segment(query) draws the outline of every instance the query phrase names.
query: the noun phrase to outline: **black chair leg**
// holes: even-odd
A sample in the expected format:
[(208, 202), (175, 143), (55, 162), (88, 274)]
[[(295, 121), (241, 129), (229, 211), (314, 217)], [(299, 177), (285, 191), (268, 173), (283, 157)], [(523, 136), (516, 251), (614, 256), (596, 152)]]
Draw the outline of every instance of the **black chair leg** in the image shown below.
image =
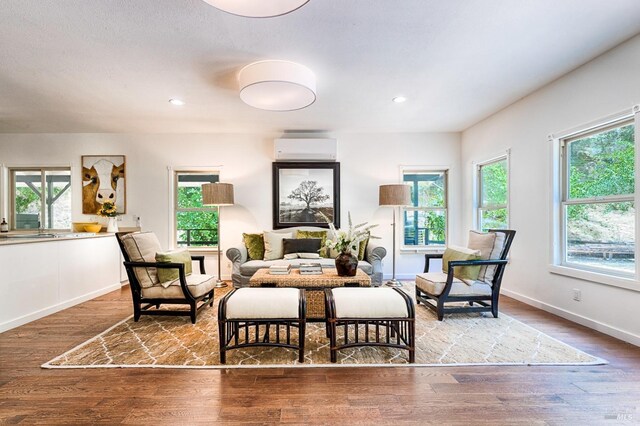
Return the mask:
[(213, 290), (209, 293), (210, 301), (209, 306), (212, 307), (213, 307), (214, 301), (214, 292)]
[(197, 306), (197, 302), (193, 301), (195, 302), (190, 302), (191, 309), (190, 310), (190, 316), (191, 322), (192, 324), (196, 324)]

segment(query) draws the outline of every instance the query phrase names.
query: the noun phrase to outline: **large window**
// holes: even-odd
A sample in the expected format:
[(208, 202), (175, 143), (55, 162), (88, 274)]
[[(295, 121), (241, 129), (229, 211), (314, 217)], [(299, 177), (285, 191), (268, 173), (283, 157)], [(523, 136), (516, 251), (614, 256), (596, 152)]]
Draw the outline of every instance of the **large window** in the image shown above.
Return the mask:
[(16, 230), (29, 229), (71, 229), (71, 173), (69, 168), (9, 168), (11, 184), (11, 228)]
[(509, 196), (508, 191), (508, 164), (507, 157), (505, 156), (477, 165), (477, 171), (478, 192), (477, 195), (477, 219), (476, 217), (477, 228), (485, 232), (491, 229), (507, 229), (509, 224), (508, 219), (508, 200)]
[(407, 248), (418, 248), (432, 246), (442, 246), (446, 245), (447, 225), (447, 171), (403, 171), (403, 182), (412, 186), (412, 206), (403, 209), (404, 236), (403, 246)]
[(178, 171), (174, 173), (175, 193), (175, 237), (176, 245), (180, 247), (212, 247), (218, 245), (218, 208), (211, 206), (203, 206), (201, 184), (219, 182), (219, 176), (217, 172), (204, 172)]
[(563, 265), (572, 267), (617, 275), (633, 275), (635, 271), (635, 244), (636, 226), (634, 197), (635, 191), (635, 128), (633, 120), (628, 120), (602, 126), (561, 140), (562, 190), (560, 227), (562, 247), (561, 260)]

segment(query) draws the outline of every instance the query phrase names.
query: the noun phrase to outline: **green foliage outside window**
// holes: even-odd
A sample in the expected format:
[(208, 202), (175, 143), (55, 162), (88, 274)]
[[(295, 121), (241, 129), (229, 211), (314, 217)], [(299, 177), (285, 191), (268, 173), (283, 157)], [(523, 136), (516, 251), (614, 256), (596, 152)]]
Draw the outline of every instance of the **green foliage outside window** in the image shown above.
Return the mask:
[(178, 211), (176, 216), (177, 228), (177, 241), (179, 246), (194, 246), (192, 247), (214, 246), (218, 244), (218, 212), (216, 207), (203, 206), (201, 184), (209, 182), (207, 179), (200, 182), (188, 182), (193, 186), (178, 186), (177, 191), (177, 203)]

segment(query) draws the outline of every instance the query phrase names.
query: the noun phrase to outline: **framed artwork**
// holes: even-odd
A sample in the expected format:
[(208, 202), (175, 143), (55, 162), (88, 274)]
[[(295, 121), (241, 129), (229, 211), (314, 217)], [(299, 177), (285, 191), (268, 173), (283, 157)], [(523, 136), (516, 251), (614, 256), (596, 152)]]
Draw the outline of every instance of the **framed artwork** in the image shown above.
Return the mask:
[(125, 155), (87, 155), (81, 157), (82, 171), (82, 214), (96, 214), (101, 207), (103, 203), (108, 201), (114, 203), (118, 214), (126, 214)]
[(273, 228), (276, 229), (295, 226), (314, 226), (328, 228), (327, 217), (338, 229), (340, 218), (340, 162), (274, 162), (273, 167)]

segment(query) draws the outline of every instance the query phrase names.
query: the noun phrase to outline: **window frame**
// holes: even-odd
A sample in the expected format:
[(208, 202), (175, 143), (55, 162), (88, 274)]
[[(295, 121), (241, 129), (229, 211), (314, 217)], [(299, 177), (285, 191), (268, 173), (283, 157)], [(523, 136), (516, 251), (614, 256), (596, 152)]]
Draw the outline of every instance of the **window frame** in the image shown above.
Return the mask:
[[(638, 262), (640, 251), (640, 215), (637, 210), (640, 199), (640, 151), (639, 146), (640, 128), (640, 104), (632, 108), (574, 128), (558, 134), (552, 134), (547, 137), (552, 144), (552, 175), (551, 179), (552, 191), (550, 264), (548, 269), (552, 273), (636, 291), (640, 291), (638, 280), (640, 269)], [(610, 269), (582, 265), (566, 261), (566, 238), (567, 233), (566, 210), (567, 205), (619, 202), (633, 202), (636, 208), (635, 217), (635, 271), (627, 273)], [(572, 199), (568, 198), (569, 191), (568, 160), (566, 153), (570, 142), (598, 133), (623, 126), (633, 124), (635, 133), (635, 165), (634, 169), (635, 179), (634, 194), (592, 197), (588, 198)]]
[[(196, 211), (217, 213), (218, 217), (220, 216), (219, 206), (204, 206), (200, 208), (178, 208), (178, 177), (185, 174), (192, 175), (217, 175), (220, 183), (220, 169), (215, 167), (208, 168), (194, 167), (188, 168), (169, 168), (170, 176), (170, 219), (169, 217), (171, 246), (174, 248), (178, 248), (178, 240), (177, 217), (179, 212), (183, 212)], [(217, 251), (218, 245), (211, 245), (209, 246), (186, 246), (182, 247), (194, 252), (210, 252)]]
[(47, 228), (42, 225), (43, 218), (47, 218), (46, 211), (46, 193), (43, 188), (46, 188), (46, 172), (54, 172), (65, 171), (69, 173), (69, 178), (68, 191), (70, 191), (70, 210), (73, 211), (73, 174), (72, 167), (68, 166), (21, 166), (11, 167), (7, 167), (9, 188), (8, 211), (8, 222), (10, 231), (28, 231), (32, 229), (16, 229), (17, 221), (15, 209), (16, 207), (15, 199), (16, 195), (16, 183), (15, 172), (39, 172), (41, 175), (41, 184), (43, 189), (40, 202), (41, 202), (39, 217), (40, 226), (36, 230), (57, 231), (68, 231), (71, 226), (71, 222), (69, 228)]
[[(482, 212), (486, 210), (495, 210), (505, 208), (507, 212), (507, 218), (506, 229), (510, 229), (511, 214), (510, 210), (511, 178), (510, 149), (503, 153), (492, 157), (474, 164), (474, 177), (475, 181), (474, 190), (474, 212), (473, 225), (475, 230), (482, 232)], [(505, 160), (507, 171), (507, 185), (506, 204), (491, 205), (483, 206), (482, 187), (482, 179), (481, 177), (482, 167), (500, 162)]]
[[(449, 201), (449, 182), (450, 166), (407, 166), (400, 169), (400, 181), (404, 184), (409, 183), (403, 179), (406, 174), (432, 174), (443, 173), (445, 185), (444, 192), (444, 207), (417, 207), (413, 206), (400, 208), (400, 223), (401, 229), (400, 236), (401, 240), (400, 249), (403, 252), (443, 252), (447, 245), (449, 240)], [(443, 244), (421, 245), (406, 245), (404, 236), (405, 222), (405, 213), (409, 211), (443, 211), (445, 219), (445, 228), (444, 230), (445, 240)]]

